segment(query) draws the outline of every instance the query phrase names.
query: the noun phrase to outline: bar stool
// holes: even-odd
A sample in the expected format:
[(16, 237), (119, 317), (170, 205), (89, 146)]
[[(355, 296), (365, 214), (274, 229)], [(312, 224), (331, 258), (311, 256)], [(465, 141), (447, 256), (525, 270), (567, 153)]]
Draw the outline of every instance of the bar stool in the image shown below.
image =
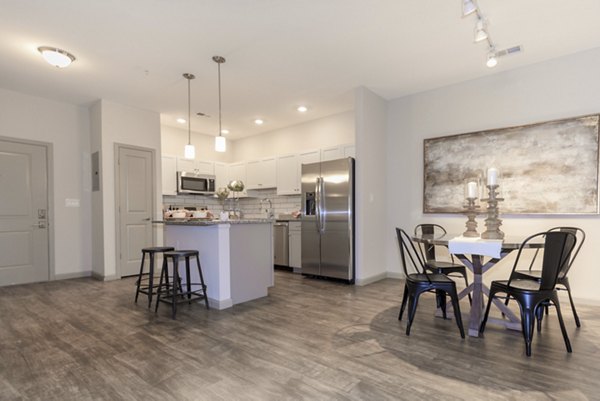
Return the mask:
[[(199, 252), (196, 250), (181, 250), (165, 252), (157, 295), (155, 310), (156, 313), (160, 302), (171, 303), (172, 311), (172, 319), (175, 319), (177, 304), (186, 301), (191, 304), (191, 302), (200, 299), (204, 299), (206, 308), (209, 309), (207, 293), (207, 287), (204, 282), (202, 271), (199, 259)], [(185, 258), (186, 276), (186, 291), (179, 285), (173, 285), (180, 282), (180, 277), (178, 269), (180, 258)], [(196, 260), (200, 283), (192, 283), (190, 271), (190, 260), (193, 256)], [(168, 261), (171, 260), (173, 267), (173, 277), (171, 286), (168, 282)], [(201, 286), (196, 290), (192, 290), (192, 286)]]
[[(173, 251), (175, 247), (150, 247), (141, 249), (143, 254), (138, 279), (136, 284), (137, 286), (135, 298), (135, 303), (137, 303), (139, 293), (147, 294), (148, 298), (148, 307), (150, 307), (152, 301), (152, 297), (155, 292), (154, 291), (153, 278), (154, 280), (154, 262), (156, 253), (163, 253), (169, 251)], [(147, 253), (149, 256), (149, 270), (148, 285), (142, 287), (142, 280), (144, 273), (144, 263)]]

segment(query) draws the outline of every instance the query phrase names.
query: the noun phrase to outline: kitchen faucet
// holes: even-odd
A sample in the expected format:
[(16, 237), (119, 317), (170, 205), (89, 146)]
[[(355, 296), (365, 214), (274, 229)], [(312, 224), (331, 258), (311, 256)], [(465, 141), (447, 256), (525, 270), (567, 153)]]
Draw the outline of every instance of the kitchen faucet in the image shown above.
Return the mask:
[(263, 209), (263, 203), (268, 203), (268, 208), (264, 208), (264, 212), (267, 214), (267, 218), (272, 219), (270, 218), (274, 218), (274, 214), (273, 207), (271, 199), (267, 198), (263, 198), (262, 200), (261, 198), (260, 204), (261, 212)]

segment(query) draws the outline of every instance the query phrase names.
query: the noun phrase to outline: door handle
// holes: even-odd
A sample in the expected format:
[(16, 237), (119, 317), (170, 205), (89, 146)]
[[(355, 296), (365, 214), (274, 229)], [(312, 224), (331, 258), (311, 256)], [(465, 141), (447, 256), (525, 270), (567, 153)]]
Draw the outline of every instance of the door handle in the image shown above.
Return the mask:
[(32, 227), (37, 228), (46, 228), (46, 223), (43, 221), (38, 222), (37, 224), (33, 224)]
[(143, 219), (143, 221), (149, 221), (152, 219), (150, 218), (147, 218)]

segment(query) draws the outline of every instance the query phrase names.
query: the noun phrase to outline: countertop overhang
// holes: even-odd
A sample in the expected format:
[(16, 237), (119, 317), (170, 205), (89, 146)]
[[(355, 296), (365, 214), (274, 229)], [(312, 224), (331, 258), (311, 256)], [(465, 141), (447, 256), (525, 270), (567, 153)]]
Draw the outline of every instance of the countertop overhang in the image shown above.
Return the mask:
[(157, 224), (176, 225), (203, 226), (208, 226), (222, 224), (271, 224), (275, 222), (275, 219), (233, 219), (224, 221), (218, 220), (190, 219), (169, 219), (167, 220), (155, 220), (152, 222)]

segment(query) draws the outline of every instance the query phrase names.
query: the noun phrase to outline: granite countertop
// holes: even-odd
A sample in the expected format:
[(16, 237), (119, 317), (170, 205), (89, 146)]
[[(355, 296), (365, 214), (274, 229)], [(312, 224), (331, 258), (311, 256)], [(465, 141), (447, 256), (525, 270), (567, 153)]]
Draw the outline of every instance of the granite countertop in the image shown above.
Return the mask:
[(253, 219), (228, 220), (226, 221), (217, 220), (197, 219), (192, 219), (184, 218), (182, 219), (174, 219), (158, 220), (154, 220), (153, 223), (165, 224), (170, 225), (180, 225), (201, 226), (205, 226), (221, 224), (264, 224), (266, 223), (271, 224), (276, 220), (272, 219), (261, 218)]

